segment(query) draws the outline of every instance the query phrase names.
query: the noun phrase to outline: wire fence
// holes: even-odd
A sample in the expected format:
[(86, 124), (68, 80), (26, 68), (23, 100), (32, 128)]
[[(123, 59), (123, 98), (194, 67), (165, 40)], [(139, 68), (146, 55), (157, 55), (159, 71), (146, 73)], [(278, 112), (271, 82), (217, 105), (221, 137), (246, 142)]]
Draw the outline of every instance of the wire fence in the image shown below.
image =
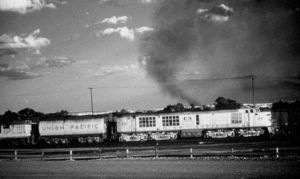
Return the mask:
[(48, 149), (0, 149), (0, 160), (47, 160), (68, 160), (72, 161), (77, 160), (109, 159), (122, 159), (145, 158), (157, 159), (168, 158), (197, 159), (218, 158), (225, 159), (223, 158), (234, 159), (300, 159), (300, 148), (277, 148), (251, 149), (243, 149), (235, 150), (234, 148), (223, 150), (210, 150), (198, 148), (167, 148), (161, 147), (154, 145), (156, 146), (142, 147), (144, 148), (134, 147), (128, 148), (124, 147), (114, 148), (70, 148)]

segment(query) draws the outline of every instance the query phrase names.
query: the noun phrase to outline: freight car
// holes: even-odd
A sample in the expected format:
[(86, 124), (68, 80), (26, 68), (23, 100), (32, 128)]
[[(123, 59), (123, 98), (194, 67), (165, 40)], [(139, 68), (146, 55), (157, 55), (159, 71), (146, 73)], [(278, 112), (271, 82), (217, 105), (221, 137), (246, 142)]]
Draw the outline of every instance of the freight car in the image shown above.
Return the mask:
[(107, 127), (106, 122), (104, 117), (99, 117), (87, 116), (83, 118), (73, 118), (75, 117), (64, 119), (56, 120), (50, 119), (52, 120), (46, 120), (40, 121), (38, 126), (39, 138), (39, 142), (43, 142), (49, 144), (55, 144), (84, 143), (99, 143), (103, 141), (103, 140), (107, 138)]
[(187, 112), (173, 113), (160, 113), (138, 114), (130, 114), (119, 117), (116, 119), (117, 123), (117, 131), (120, 137), (119, 138), (120, 141), (135, 141), (158, 140), (173, 140), (178, 138), (191, 137), (218, 138), (243, 136), (245, 137), (265, 135), (272, 131), (271, 112), (261, 112), (257, 109), (245, 109), (210, 111)]
[(98, 115), (72, 116), (57, 117), (45, 118), (40, 119), (40, 121), (36, 123), (31, 123), (33, 122), (29, 120), (23, 121), (16, 121), (8, 126), (1, 125), (0, 132), (0, 146), (11, 146), (36, 145), (56, 145), (73, 144), (96, 143), (100, 143), (106, 140), (111, 139), (115, 136), (113, 134), (115, 130), (115, 123), (111, 119), (110, 114)]
[(289, 136), (300, 137), (300, 130), (299, 132), (300, 124), (300, 111), (273, 111), (272, 114), (272, 126), (273, 126), (275, 130), (275, 134), (278, 136)]

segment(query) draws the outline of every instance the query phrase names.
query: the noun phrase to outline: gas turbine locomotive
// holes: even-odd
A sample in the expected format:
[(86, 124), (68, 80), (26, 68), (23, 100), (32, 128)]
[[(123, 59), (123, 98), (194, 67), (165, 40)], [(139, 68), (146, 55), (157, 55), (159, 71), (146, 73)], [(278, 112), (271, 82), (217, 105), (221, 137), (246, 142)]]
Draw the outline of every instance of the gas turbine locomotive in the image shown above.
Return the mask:
[(37, 123), (34, 123), (28, 120), (26, 121), (17, 121), (10, 125), (6, 126), (1, 125), (0, 132), (0, 143), (8, 145), (23, 145), (46, 144), (66, 144), (73, 143), (71, 144), (94, 143), (99, 143), (107, 138), (107, 123), (109, 123), (108, 115), (93, 116), (90, 115), (86, 116), (70, 116), (57, 118), (45, 119), (42, 120)]
[(121, 142), (135, 141), (158, 140), (173, 140), (178, 138), (193, 137), (216, 138), (235, 137), (240, 136), (245, 137), (265, 135), (273, 132), (271, 118), (271, 112), (262, 112), (256, 109), (246, 109), (210, 111), (195, 111), (167, 113), (160, 112), (144, 113), (133, 113), (117, 115), (110, 113), (101, 115), (69, 116), (61, 118), (42, 119), (36, 123), (29, 121), (19, 121), (15, 122), (9, 126), (1, 126), (0, 131), (0, 143), (4, 144), (11, 143), (15, 145), (19, 144), (23, 145), (30, 144), (66, 144), (75, 143), (79, 144), (86, 143), (102, 143), (104, 140), (109, 141), (118, 138)]
[(120, 141), (134, 141), (157, 140), (170, 140), (174, 139), (188, 137), (220, 138), (241, 136), (245, 137), (265, 135), (272, 132), (271, 112), (261, 112), (256, 109), (237, 109), (235, 110), (205, 111), (172, 113), (167, 113), (131, 114), (120, 117), (117, 120), (117, 130), (120, 136)]
[(104, 118), (97, 118), (87, 117), (89, 118), (77, 119), (53, 120), (40, 121), (38, 127), (40, 136), (39, 140), (42, 140), (48, 144), (67, 144), (71, 142), (84, 143), (99, 143), (103, 141), (106, 137), (106, 132), (107, 127)]

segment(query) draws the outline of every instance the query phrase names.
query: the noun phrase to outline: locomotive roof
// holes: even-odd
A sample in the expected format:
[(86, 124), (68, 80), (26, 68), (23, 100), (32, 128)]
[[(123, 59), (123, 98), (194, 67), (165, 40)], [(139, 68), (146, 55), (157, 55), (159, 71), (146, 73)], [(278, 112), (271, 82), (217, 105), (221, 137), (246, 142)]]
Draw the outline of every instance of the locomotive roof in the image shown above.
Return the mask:
[(234, 112), (248, 110), (258, 110), (254, 108), (241, 108), (239, 109), (235, 109), (217, 110), (211, 110), (195, 111), (191, 111), (173, 112), (158, 111), (150, 112), (139, 112), (129, 113), (119, 114), (119, 116), (133, 116), (131, 115), (140, 116), (147, 116), (156, 115), (154, 116), (161, 115), (171, 115), (186, 114), (191, 114), (208, 113), (215, 113), (230, 112)]
[(81, 116), (71, 115), (67, 115), (69, 116), (52, 117), (47, 117), (41, 118), (40, 122), (41, 121), (54, 120), (76, 120), (89, 119), (104, 118), (109, 116), (107, 115), (87, 115)]

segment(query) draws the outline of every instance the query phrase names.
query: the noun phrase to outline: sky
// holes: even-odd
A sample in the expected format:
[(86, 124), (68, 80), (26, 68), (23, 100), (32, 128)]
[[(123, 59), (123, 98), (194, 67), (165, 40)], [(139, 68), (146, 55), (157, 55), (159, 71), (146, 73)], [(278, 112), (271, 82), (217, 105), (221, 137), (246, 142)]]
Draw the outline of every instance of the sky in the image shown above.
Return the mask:
[(94, 111), (113, 111), (123, 109), (131, 109), (136, 110), (161, 108), (169, 104), (181, 103), (212, 104), (217, 97), (222, 96), (242, 102), (252, 102), (251, 75), (255, 75), (255, 101), (260, 102), (274, 102), (280, 100), (300, 99), (299, 48), (299, 32), (296, 25), (299, 14), (299, 7), (292, 3), (273, 3), (273, 1), (256, 1), (194, 0), (84, 0), (0, 0), (0, 113), (10, 110), (16, 112), (27, 107), (42, 112), (54, 112), (62, 110), (73, 112), (91, 111), (90, 87), (92, 88)]

